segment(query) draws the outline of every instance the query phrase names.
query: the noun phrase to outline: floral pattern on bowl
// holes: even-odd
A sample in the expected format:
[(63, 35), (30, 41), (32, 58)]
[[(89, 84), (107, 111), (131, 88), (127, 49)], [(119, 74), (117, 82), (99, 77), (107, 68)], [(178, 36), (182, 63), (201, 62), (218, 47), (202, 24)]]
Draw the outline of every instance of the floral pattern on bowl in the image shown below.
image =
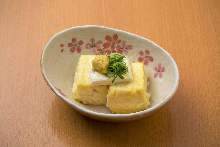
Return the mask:
[[(142, 37), (119, 30), (98, 26), (80, 26), (68, 29), (56, 34), (48, 43), (44, 49), (41, 61), (43, 76), (55, 93), (57, 94), (65, 101), (78, 111), (92, 118), (103, 120), (116, 121), (122, 121), (131, 120), (147, 116), (167, 102), (173, 95), (178, 85), (179, 76), (176, 64), (170, 55), (160, 47), (151, 41)], [(151, 105), (149, 109), (139, 112), (131, 114), (111, 114), (107, 108), (103, 106), (98, 106), (84, 105), (73, 100), (72, 95), (72, 85), (76, 66), (80, 55), (85, 54), (94, 54), (98, 55), (109, 54), (111, 53), (118, 53), (123, 54), (129, 57), (130, 61), (135, 62), (140, 62), (144, 63), (150, 81)]]

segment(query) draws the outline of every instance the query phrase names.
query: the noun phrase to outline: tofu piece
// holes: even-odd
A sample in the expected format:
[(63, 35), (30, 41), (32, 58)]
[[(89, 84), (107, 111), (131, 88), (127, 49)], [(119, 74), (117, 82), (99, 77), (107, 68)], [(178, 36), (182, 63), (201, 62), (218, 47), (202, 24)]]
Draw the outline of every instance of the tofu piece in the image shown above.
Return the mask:
[(105, 75), (98, 72), (92, 70), (92, 62), (93, 58), (91, 61), (90, 66), (90, 73), (89, 77), (91, 81), (91, 84), (94, 85), (112, 85), (125, 82), (130, 82), (133, 78), (132, 74), (131, 69), (128, 58), (126, 57), (124, 60), (128, 68), (128, 73), (126, 74), (124, 79), (122, 79), (118, 77), (116, 79), (113, 84), (112, 82), (112, 78), (110, 78)]
[(94, 55), (81, 55), (79, 59), (75, 74), (73, 86), (73, 98), (77, 101), (84, 103), (82, 104), (101, 105), (105, 105), (106, 103), (106, 98), (108, 91), (108, 86), (95, 86), (91, 85), (91, 83), (89, 78), (90, 68), (89, 70), (91, 58), (94, 58)]
[(131, 66), (132, 71), (133, 75), (133, 79), (131, 82), (127, 83), (123, 83), (110, 86), (109, 89), (107, 99), (107, 107), (114, 113), (120, 113), (124, 114), (129, 113), (134, 113), (139, 111), (144, 110), (148, 107), (149, 103), (150, 94), (146, 92), (147, 86), (147, 75), (145, 72), (143, 63), (132, 63)]

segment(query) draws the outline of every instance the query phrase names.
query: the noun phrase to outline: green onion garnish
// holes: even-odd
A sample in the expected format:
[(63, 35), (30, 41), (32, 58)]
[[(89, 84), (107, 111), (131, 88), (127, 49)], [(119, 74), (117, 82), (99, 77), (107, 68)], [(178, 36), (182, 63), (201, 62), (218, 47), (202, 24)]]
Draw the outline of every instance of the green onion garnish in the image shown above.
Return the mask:
[(109, 65), (107, 69), (107, 74), (106, 74), (109, 78), (113, 78), (112, 83), (114, 83), (115, 79), (118, 77), (122, 79), (124, 79), (124, 77), (128, 71), (128, 68), (126, 64), (123, 59), (125, 58), (125, 56), (115, 53), (111, 54), (106, 56), (109, 58)]

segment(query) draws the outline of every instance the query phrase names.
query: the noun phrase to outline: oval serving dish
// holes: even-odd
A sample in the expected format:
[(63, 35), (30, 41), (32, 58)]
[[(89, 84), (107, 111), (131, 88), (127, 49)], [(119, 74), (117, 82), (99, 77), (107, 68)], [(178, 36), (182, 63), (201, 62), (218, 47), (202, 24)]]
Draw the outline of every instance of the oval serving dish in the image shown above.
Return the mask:
[[(140, 36), (116, 29), (109, 28), (101, 26), (88, 25), (86, 26), (79, 26), (70, 28), (62, 31), (54, 35), (48, 42), (43, 50), (41, 61), (41, 67), (43, 76), (50, 87), (58, 96), (82, 114), (94, 119), (109, 121), (126, 121), (133, 120), (148, 116), (157, 110), (172, 98), (178, 86), (179, 78), (178, 68), (175, 62), (168, 52), (150, 40)], [(150, 102), (151, 103), (149, 108), (143, 111), (127, 114), (112, 114), (109, 109), (103, 106), (84, 105), (74, 100), (72, 94), (72, 87), (75, 70), (80, 55), (85, 54), (109, 54), (115, 52), (125, 55), (129, 57), (130, 61), (135, 62), (143, 62), (148, 73), (150, 82), (149, 91), (151, 95)]]

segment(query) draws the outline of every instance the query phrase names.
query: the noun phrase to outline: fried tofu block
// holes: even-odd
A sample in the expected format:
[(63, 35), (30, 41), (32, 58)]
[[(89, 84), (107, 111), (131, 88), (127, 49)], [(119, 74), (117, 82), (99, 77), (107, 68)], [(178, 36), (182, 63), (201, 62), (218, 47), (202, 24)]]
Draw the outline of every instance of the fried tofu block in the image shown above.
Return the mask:
[(123, 114), (130, 113), (134, 113), (139, 111), (144, 110), (148, 107), (149, 103), (150, 93), (149, 95), (146, 91), (147, 87), (147, 75), (145, 72), (143, 63), (132, 63), (131, 66), (133, 75), (133, 79), (131, 82), (118, 84), (110, 86), (109, 89), (107, 99), (107, 107), (114, 113), (125, 113)]
[(96, 86), (92, 86), (89, 78), (90, 66), (91, 59), (95, 58), (94, 57), (94, 55), (81, 55), (79, 60), (78, 63), (75, 74), (73, 86), (73, 98), (77, 101), (84, 103), (82, 104), (101, 105), (105, 105), (106, 103), (106, 98), (108, 90), (108, 86), (102, 86), (104, 85)]

